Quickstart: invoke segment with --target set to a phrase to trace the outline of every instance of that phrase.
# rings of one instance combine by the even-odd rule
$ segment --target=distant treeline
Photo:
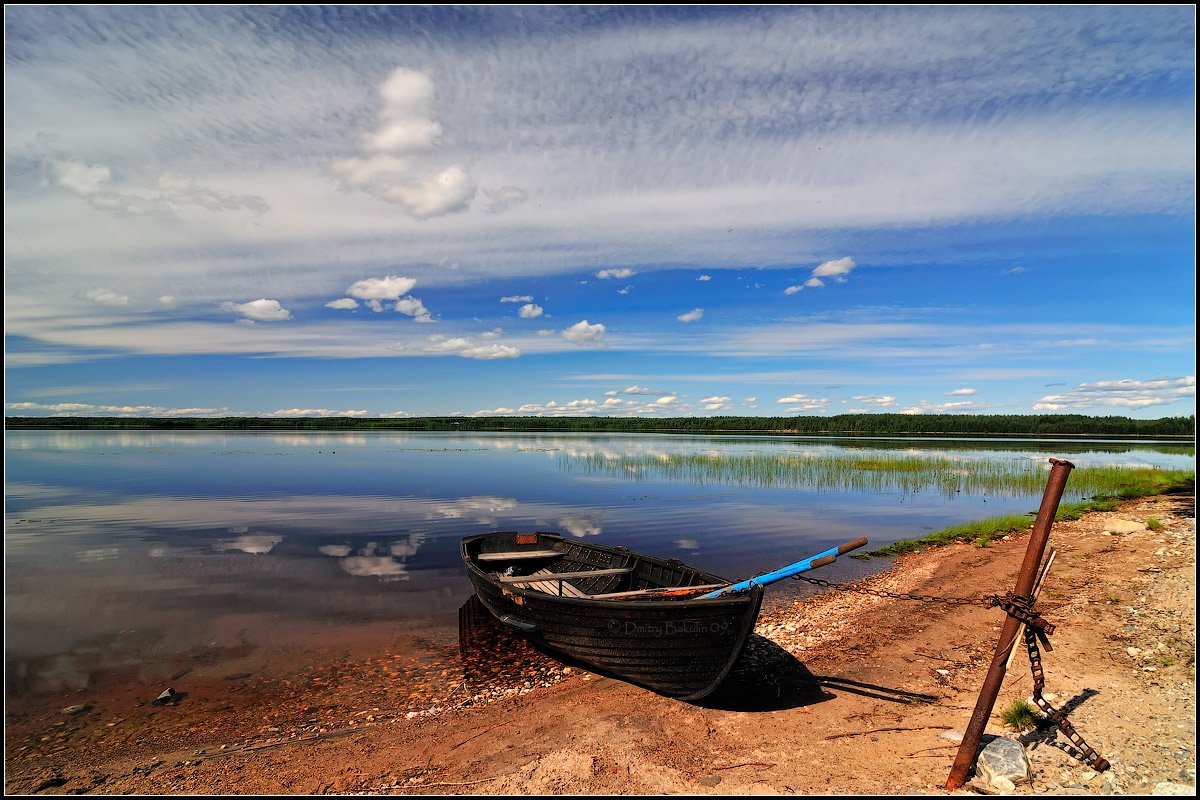
[[[288,418],[234,417],[145,418],[125,417],[6,417],[7,429],[228,430],[473,431],[697,433],[764,433],[830,436],[906,436],[910,435],[979,436],[1056,436],[1196,438],[1195,416],[1142,420],[1119,416],[1053,415],[943,415],[855,414],[834,416],[766,417],[719,416],[715,417],[643,418],[607,417],[421,417],[405,418],[305,417]]]

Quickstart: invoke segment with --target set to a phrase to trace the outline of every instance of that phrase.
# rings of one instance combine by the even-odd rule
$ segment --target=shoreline
[[[405,663],[395,643],[346,652],[322,668],[244,681],[180,681],[177,705],[152,706],[138,682],[94,698],[88,711],[69,716],[61,710],[81,698],[48,696],[10,701],[6,710],[6,789],[9,793],[286,794],[350,793],[625,794],[732,793],[939,794],[956,747],[941,734],[965,728],[1002,619],[997,609],[926,604],[832,590],[764,613],[728,685],[701,705],[682,703],[527,652],[497,667],[487,647],[474,675],[469,661],[441,685],[463,680],[444,696],[400,697],[429,664]],[[1114,767],[1097,775],[1047,741],[1028,748],[1035,784],[1018,791],[1074,794],[1149,793],[1160,784],[1195,785],[1195,496],[1170,495],[1127,501],[1116,509],[1054,524],[1050,537],[1059,554],[1038,608],[1058,628],[1045,659],[1048,698],[1072,708],[1071,723]],[[959,543],[903,556],[864,584],[884,591],[962,597],[1009,591],[1028,534],[1010,535],[983,549]],[[1027,660],[1020,652],[1008,672],[988,733],[1003,734],[996,715],[1006,703],[1032,689]],[[1143,525],[1128,533],[1105,532],[1118,519]],[[1156,532],[1144,527],[1151,517],[1164,523]],[[459,642],[434,643],[451,655]]]

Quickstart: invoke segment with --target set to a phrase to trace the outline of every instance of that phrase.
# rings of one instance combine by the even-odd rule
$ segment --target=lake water
[[[932,486],[878,473],[864,483],[852,469],[818,477],[798,467],[822,459],[919,455],[953,458],[966,476],[982,463],[1045,471],[1049,457],[1066,457],[1081,467],[1099,464],[1148,465],[1194,470],[1194,447],[1093,442],[870,440],[596,434],[271,433],[265,432],[6,432],[5,625],[9,694],[86,688],[109,671],[165,678],[187,653],[234,659],[253,649],[266,659],[284,657],[298,641],[315,645],[394,629],[441,642],[451,635],[470,589],[457,552],[460,537],[495,530],[547,530],[681,560],[730,578],[749,577],[863,535],[876,547],[975,518],[1037,510],[1042,490],[1013,494],[971,484]],[[819,576],[844,581],[884,567],[887,562],[842,560]],[[767,591],[775,603],[795,595],[801,586],[791,581]],[[1064,500],[1081,499],[1069,482]]]

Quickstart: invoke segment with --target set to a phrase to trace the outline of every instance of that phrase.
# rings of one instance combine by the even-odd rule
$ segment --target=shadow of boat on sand
[[[474,594],[459,610],[459,642],[464,679],[468,688],[474,691],[500,691],[531,686],[560,671],[565,666],[618,680],[623,678],[556,653],[549,652],[495,619]],[[791,654],[770,640],[751,633],[741,654],[720,686],[707,697],[691,704],[709,708],[752,712],[780,710],[815,704],[836,697],[823,688],[823,682]]]

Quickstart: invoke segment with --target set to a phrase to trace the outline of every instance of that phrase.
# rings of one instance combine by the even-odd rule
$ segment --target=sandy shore
[[[346,649],[324,663],[277,673],[181,681],[178,702],[158,706],[146,700],[150,687],[131,681],[98,695],[21,697],[6,706],[5,785],[7,793],[336,794],[743,794],[940,794],[957,746],[944,735],[965,728],[1002,622],[1001,611],[832,592],[763,616],[746,654],[723,689],[701,705],[684,704],[620,682],[562,666],[509,640],[484,641],[476,658],[447,672],[446,662],[406,659],[403,641],[390,636]],[[1054,525],[1050,542],[1059,551],[1039,608],[1058,628],[1044,657],[1048,698],[1070,709],[1074,726],[1114,767],[1099,775],[1063,751],[1061,735],[1026,736],[1035,779],[1020,791],[1053,794],[1146,794],[1195,786],[1195,498],[1175,496],[1133,501],[1116,510]],[[905,557],[869,585],[892,591],[974,598],[1011,590],[1028,535],[1014,535],[985,549],[961,544]],[[996,710],[1033,689],[1027,658],[1021,652],[1009,670]],[[1116,519],[1162,526],[1114,534]],[[989,733],[1008,733],[994,715]],[[459,644],[433,643],[452,656]],[[410,692],[416,686],[453,687]]]

